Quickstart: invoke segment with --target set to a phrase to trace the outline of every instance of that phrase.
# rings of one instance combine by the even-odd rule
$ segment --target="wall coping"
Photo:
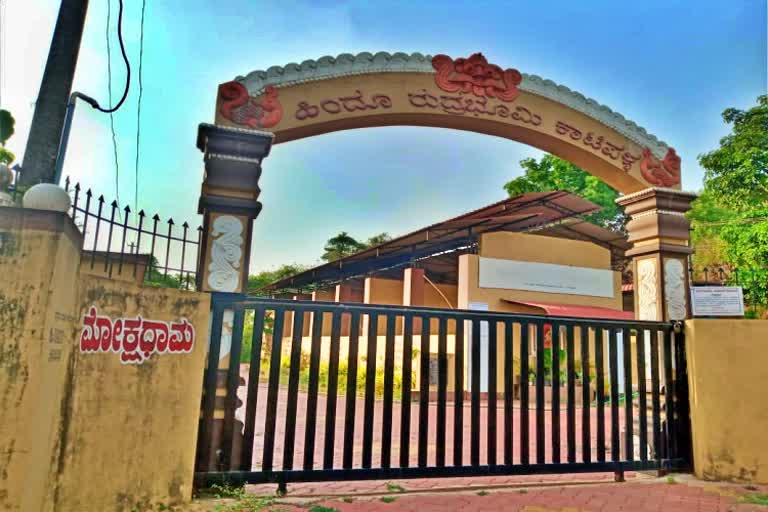
[[[84,237],[70,216],[64,212],[15,207],[0,207],[0,230],[17,231],[21,230],[42,231],[57,233],[61,233],[69,239],[71,243],[79,248],[83,245]]]

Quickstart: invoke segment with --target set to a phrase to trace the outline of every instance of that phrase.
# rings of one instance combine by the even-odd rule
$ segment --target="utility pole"
[[[85,21],[88,4],[88,0],[62,0],[37,100],[23,161],[20,179],[22,185],[28,186],[43,182],[53,182],[57,154],[64,124],[66,112],[77,62]]]

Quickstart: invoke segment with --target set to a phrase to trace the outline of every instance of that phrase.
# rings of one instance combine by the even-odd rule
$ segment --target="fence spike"
[[[89,188],[86,193],[86,196],[89,198],[91,198],[93,194],[90,188]]]
[[[164,274],[167,278],[169,268],[170,248],[172,240],[172,231],[174,224],[173,218],[169,218],[168,222],[168,232],[166,244],[166,254],[165,263]]]
[[[139,222],[138,220],[137,233],[136,244],[134,253],[135,257],[133,271],[133,275],[134,279],[137,275],[137,272],[140,260],[139,256],[140,252],[141,237],[143,229],[143,225],[145,214],[142,209],[138,214]]]
[[[152,218],[153,220],[157,222],[160,221],[160,218],[158,214],[155,214]]]
[[[180,272],[181,286],[187,289],[186,281],[184,279],[184,266],[186,255],[187,233],[189,225],[186,221],[182,225],[183,229],[182,244],[182,250],[181,259]]]

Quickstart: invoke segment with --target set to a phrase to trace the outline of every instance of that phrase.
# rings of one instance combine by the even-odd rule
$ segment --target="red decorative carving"
[[[110,352],[119,353],[121,364],[141,364],[154,353],[191,353],[194,346],[195,329],[184,317],[178,322],[168,322],[148,320],[140,317],[132,318],[118,318],[114,320],[106,316],[97,316],[97,307],[93,304],[83,319],[83,326],[80,336],[80,352]]]
[[[667,153],[664,159],[660,161],[653,157],[649,148],[645,148],[642,153],[642,159],[640,163],[641,174],[646,181],[651,184],[657,186],[669,187],[680,184],[681,162],[680,158],[673,148],[669,148]]]
[[[447,92],[473,93],[475,96],[497,98],[506,102],[511,102],[518,96],[517,86],[522,82],[522,76],[519,71],[512,69],[503,70],[497,65],[489,64],[486,58],[480,53],[476,53],[467,58],[453,59],[445,55],[437,55],[433,57],[432,64],[437,73],[435,79],[436,85],[441,89]]]
[[[265,87],[263,95],[259,98],[249,96],[247,89],[240,82],[232,81],[219,85],[219,96],[221,100],[220,113],[227,119],[237,124],[257,129],[273,127],[279,123],[283,114],[283,109],[278,97],[278,90],[272,86]]]

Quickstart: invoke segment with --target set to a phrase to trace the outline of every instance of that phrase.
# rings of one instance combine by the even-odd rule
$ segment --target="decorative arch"
[[[368,127],[401,125],[438,127],[472,131],[511,139],[557,155],[597,176],[622,193],[627,194],[652,187],[680,188],[680,159],[673,149],[638,125],[599,103],[552,81],[489,63],[481,53],[455,59],[448,56],[380,52],[329,56],[261,71],[255,71],[219,86],[216,107],[216,125],[246,128],[272,132],[275,144],[336,131]]]

